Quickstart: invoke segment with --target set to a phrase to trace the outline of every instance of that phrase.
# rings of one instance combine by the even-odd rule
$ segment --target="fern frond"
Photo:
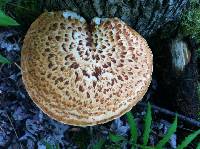
[[[175,119],[171,126],[168,130],[166,134],[165,135],[162,140],[160,140],[158,144],[157,144],[155,148],[158,149],[162,149],[164,145],[168,142],[171,136],[176,132],[177,124],[177,114],[175,118]]]
[[[151,129],[152,116],[151,113],[151,106],[148,102],[147,112],[144,120],[145,124],[144,126],[143,141],[143,145],[146,146],[148,142],[149,136]]]

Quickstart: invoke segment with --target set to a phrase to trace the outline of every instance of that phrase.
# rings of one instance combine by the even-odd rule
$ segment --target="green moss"
[[[199,101],[200,103],[200,82],[198,82],[197,91]],[[200,120],[200,110],[198,113],[198,120]],[[199,55],[200,57],[200,49],[198,49],[197,52]]]
[[[183,36],[189,36],[193,38],[198,42],[196,43],[200,43],[200,6],[197,1],[191,1],[191,5],[189,9],[182,15],[182,18],[180,26],[180,32],[181,32]]]

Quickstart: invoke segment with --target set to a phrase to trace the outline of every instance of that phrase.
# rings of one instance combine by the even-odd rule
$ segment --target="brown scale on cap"
[[[35,103],[47,114],[52,118],[67,124],[82,126],[89,126],[104,123],[110,121],[119,117],[130,110],[145,94],[151,81],[152,67],[153,63],[152,54],[145,39],[119,19],[115,18],[94,18],[91,24],[87,24],[84,18],[70,11],[64,12],[45,12],[31,25],[25,37],[22,52],[22,57],[21,61],[23,81],[29,94]]]

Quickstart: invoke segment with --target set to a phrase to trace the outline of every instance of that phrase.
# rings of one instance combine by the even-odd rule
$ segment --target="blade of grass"
[[[8,59],[4,57],[0,54],[0,63],[6,64],[10,64],[11,63]]]
[[[3,11],[5,7],[8,2],[7,0],[1,0],[0,5],[0,9],[3,9]]]
[[[198,143],[197,148],[198,149],[200,149],[200,143]]]
[[[101,149],[103,146],[106,140],[105,139],[101,139],[94,145],[93,145],[92,149]]]
[[[184,139],[180,145],[178,145],[177,149],[185,149],[183,148],[187,147],[187,145],[193,141],[199,134],[200,136],[200,129],[198,130],[193,133],[189,135]]]
[[[59,144],[56,144],[56,149],[60,149]]]
[[[8,16],[4,14],[4,13],[1,9],[0,12],[0,26],[15,26],[19,25],[15,20]]]
[[[53,149],[53,146],[47,142],[44,144],[46,145],[46,149]]]
[[[147,146],[136,144],[134,145],[135,147],[134,148],[132,147],[131,149],[135,149],[136,146],[137,147],[140,149],[156,149],[153,147]]]
[[[164,145],[168,142],[171,136],[176,132],[177,124],[177,114],[175,118],[175,119],[172,124],[171,127],[170,127],[165,135],[162,140],[160,140],[158,144],[157,144],[155,148],[158,149],[162,149]]]
[[[135,144],[137,143],[138,134],[137,130],[137,126],[133,116],[131,112],[127,112],[126,115],[128,122],[129,126],[130,126],[131,140],[132,143]]]
[[[151,105],[148,103],[146,116],[145,117],[144,121],[145,123],[143,137],[143,145],[146,146],[148,142],[149,136],[151,129],[152,116],[151,113]]]
[[[124,137],[119,135],[115,135],[111,133],[109,133],[109,138],[112,142],[117,143],[121,141],[127,140],[124,138]]]

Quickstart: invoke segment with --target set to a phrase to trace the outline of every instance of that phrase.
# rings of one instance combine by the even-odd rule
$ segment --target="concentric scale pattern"
[[[67,124],[82,126],[94,125],[107,122],[119,117],[132,108],[145,94],[151,81],[152,67],[152,54],[145,40],[135,31],[119,19],[115,18],[95,18],[89,23],[83,18],[75,13],[70,11],[64,12],[45,12],[32,24],[25,38],[22,53],[22,57],[21,61],[23,80],[26,88],[30,96],[37,105],[47,114],[54,119]]]

